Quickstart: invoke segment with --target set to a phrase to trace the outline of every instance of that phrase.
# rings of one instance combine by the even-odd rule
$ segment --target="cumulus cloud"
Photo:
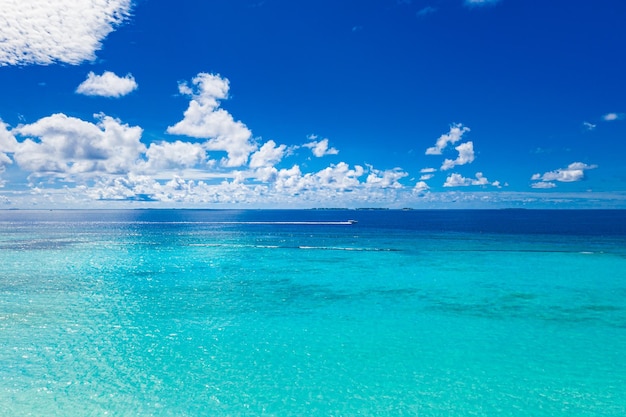
[[[282,169],[277,172],[276,179],[274,185],[275,189],[280,193],[288,192],[286,193],[292,195],[299,192],[304,188],[304,184],[302,180],[302,173],[300,168],[297,164],[288,169]]]
[[[484,176],[482,172],[478,172],[475,174],[475,178],[467,178],[457,173],[450,174],[444,183],[444,187],[454,187],[475,186],[479,186],[492,185],[499,188],[500,186],[500,181],[495,181],[492,183]]]
[[[134,78],[131,74],[128,74],[124,77],[119,77],[114,72],[106,71],[101,75],[97,75],[93,72],[89,72],[87,79],[80,84],[76,90],[76,93],[91,96],[98,96],[116,98],[124,96],[135,90],[138,86]]]
[[[278,204],[353,204],[388,203],[404,192],[411,194],[428,189],[426,184],[418,184],[412,191],[399,182],[409,175],[400,168],[381,170],[369,165],[365,168],[359,165],[351,166],[344,161],[313,172],[303,173],[297,164],[288,169],[279,169],[275,166],[291,153],[288,147],[271,140],[259,147],[250,141],[250,132],[243,123],[234,121],[231,115],[219,108],[219,100],[227,97],[228,81],[218,76],[201,74],[189,85],[184,83],[179,86],[180,93],[191,96],[189,107],[183,120],[170,128],[170,132],[208,139],[204,141],[190,140],[155,141],[147,145],[142,142],[142,128],[131,126],[104,114],[94,115],[95,121],[88,121],[58,113],[12,129],[0,121],[0,173],[12,162],[29,175],[32,194],[40,196],[40,202],[52,202],[55,197],[78,204],[91,201],[178,202],[190,205],[211,203]],[[328,140],[310,136],[308,145],[313,152],[322,155],[337,153],[328,144]],[[217,163],[208,153],[219,148],[228,153],[230,161],[241,155],[243,167]],[[244,151],[238,151],[235,146],[242,146]],[[66,192],[58,187],[63,182]]]
[[[562,182],[575,182],[583,180],[585,176],[585,171],[597,168],[597,165],[590,165],[580,162],[571,163],[567,168],[559,169],[542,174],[536,173],[530,179],[534,181],[551,182],[555,181]],[[533,183],[532,188],[553,188],[550,186],[539,186]]]
[[[18,126],[12,131],[17,135],[28,137],[15,148],[14,159],[22,168],[35,173],[57,174],[64,177],[68,174],[104,173],[117,174],[129,172],[135,165],[141,153],[145,151],[145,147],[140,141],[143,130],[139,127],[131,127],[103,114],[95,115],[98,120],[96,124],[61,114],[55,114],[44,118],[32,124]]]
[[[273,166],[282,160],[286,150],[286,145],[277,145],[273,140],[269,140],[257,151],[250,157],[249,168],[260,168]]]
[[[121,177],[103,177],[99,178],[95,185],[86,191],[89,197],[95,200],[114,200],[133,201],[154,201],[158,200],[157,196],[160,192],[161,186],[158,182],[148,176],[137,175],[130,173],[129,175]]]
[[[37,64],[44,65],[60,62],[75,65],[85,61],[95,60],[95,52],[101,48],[103,39],[129,16],[132,4],[131,0],[2,0],[0,20],[0,66]]]
[[[437,168],[424,168],[419,171],[422,176],[414,186],[405,186],[400,182],[409,175],[402,168],[383,169],[340,162],[314,172],[303,172],[298,164],[286,169],[277,167],[290,152],[289,148],[272,140],[263,143],[251,140],[251,132],[219,107],[220,100],[227,98],[229,89],[228,80],[209,74],[200,74],[190,84],[180,83],[179,92],[192,98],[184,119],[170,130],[206,140],[176,138],[144,144],[141,140],[142,130],[103,114],[95,115],[95,120],[86,121],[59,113],[11,129],[0,121],[0,172],[9,164],[14,163],[25,172],[30,172],[31,189],[23,194],[42,196],[39,203],[56,194],[58,201],[90,202],[97,201],[181,203],[190,206],[212,204],[240,204],[254,206],[320,207],[324,205],[341,206],[366,206],[379,205],[405,207],[416,201],[443,201],[441,195],[470,199],[480,193],[452,190],[446,193],[431,193],[427,180],[436,172]],[[565,169],[534,176],[535,188],[550,188],[558,179],[549,179],[558,174],[562,181],[576,176],[575,171],[591,169],[596,167],[577,162]],[[443,187],[491,186],[501,187],[499,180],[491,182],[479,171],[474,178],[466,178],[459,174],[449,174]],[[464,165],[474,159],[473,142],[466,142],[455,147],[459,158],[443,161],[446,167]],[[452,143],[458,142],[468,129],[460,125],[453,125],[437,144],[442,150]],[[210,152],[216,148],[227,152],[231,161],[234,156],[245,155],[242,165],[231,166],[210,157]],[[308,147],[323,156],[333,152],[326,139],[309,136]],[[245,146],[244,152],[238,155],[234,149],[237,144]],[[65,191],[58,187],[64,181]]]
[[[625,117],[626,116],[622,113],[609,113],[602,116],[602,120],[606,121],[610,121],[623,120]]]
[[[311,135],[307,137],[312,141],[301,146],[311,149],[313,153],[317,158],[322,157],[326,155],[335,155],[339,153],[339,151],[333,147],[329,147],[329,139],[325,138],[319,141],[315,140],[318,137],[315,135]]]
[[[475,157],[474,152],[473,146],[473,142],[469,141],[470,142],[463,143],[456,147],[455,148],[459,153],[458,157],[454,160],[448,159],[445,160],[441,167],[441,170],[447,170],[451,169],[456,166],[463,165],[473,162]]]
[[[237,203],[248,204],[287,204],[291,206],[304,204],[316,206],[320,204],[341,204],[345,202],[358,202],[365,205],[369,201],[390,202],[403,190],[394,187],[394,178],[398,176],[398,170],[380,171],[370,167],[366,170],[359,165],[352,167],[342,162],[313,173],[303,173],[297,164],[291,168],[278,170],[273,167],[260,168],[273,172],[270,181],[263,183],[254,183],[246,182],[246,174],[242,171],[231,179],[218,182],[197,181],[176,176],[167,181],[157,181],[149,175],[130,174],[122,177],[103,177],[97,180],[94,186],[85,189],[85,193],[94,200],[179,202],[190,204],[204,204],[208,203],[229,204]],[[368,171],[380,179],[389,179],[380,183],[376,180],[362,180]]]
[[[0,152],[5,152],[10,153],[14,152],[17,148],[18,144],[16,139],[12,133],[8,129],[8,125],[0,119]]]
[[[311,177],[315,179],[315,182],[311,184],[309,180],[309,185],[313,185],[316,187],[329,187],[335,189],[342,190],[351,189],[359,186],[360,182],[359,177],[363,176],[365,172],[364,168],[358,165],[356,165],[352,170],[349,165],[343,161],[337,164],[332,164],[328,167],[320,171]]]
[[[195,138],[209,139],[204,146],[208,151],[225,151],[228,157],[222,160],[222,165],[228,167],[236,167],[244,165],[247,161],[250,154],[257,149],[252,142],[252,133],[242,122],[234,120],[233,116],[224,109],[219,108],[219,101],[228,97],[229,81],[216,74],[199,73],[192,81],[191,87],[186,83],[179,84],[179,92],[183,95],[191,97],[188,109],[185,111],[183,120],[167,128],[167,133],[175,135],[183,135]]]
[[[379,190],[398,190],[404,187],[397,181],[409,175],[398,168],[387,170],[379,170],[371,166],[365,168],[359,165],[352,167],[343,161],[329,166],[315,173],[303,173],[297,164],[288,169],[274,170],[272,189],[268,192],[276,192],[280,194],[296,196],[308,193],[313,197],[331,201],[338,197],[337,192],[344,192],[359,196],[365,201]]]
[[[453,144],[461,140],[464,134],[471,130],[467,127],[466,127],[459,123],[460,124],[452,124],[448,133],[442,135],[438,138],[434,147],[427,148],[426,155],[441,155],[443,150],[450,144]]]
[[[4,172],[6,168],[6,165],[8,165],[12,164],[12,161],[6,153],[4,153],[0,152],[0,173]]]
[[[388,188],[402,188],[403,186],[399,182],[399,180],[409,175],[400,168],[397,168],[389,170],[376,170],[372,165],[368,166],[369,174],[366,180],[366,185],[371,187]]]
[[[147,163],[143,165],[143,169],[148,172],[163,170],[191,168],[200,165],[208,165],[208,158],[205,150],[200,144],[178,141],[170,142],[151,143],[144,155],[147,157]]]
[[[426,182],[422,181],[418,181],[414,187],[413,190],[415,193],[422,193],[430,189]]]
[[[300,194],[304,192],[320,192],[321,197],[325,191],[349,191],[359,188],[362,184],[360,179],[366,172],[364,168],[358,165],[352,168],[345,162],[331,165],[315,173],[302,173],[299,166],[295,165],[289,169],[282,169],[277,172],[274,185],[275,189],[281,193],[285,193],[293,195]]]

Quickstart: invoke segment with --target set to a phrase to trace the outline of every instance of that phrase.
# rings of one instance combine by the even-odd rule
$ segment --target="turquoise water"
[[[0,212],[0,416],[354,416],[626,416],[626,213],[622,212],[549,212],[239,211],[132,211]]]

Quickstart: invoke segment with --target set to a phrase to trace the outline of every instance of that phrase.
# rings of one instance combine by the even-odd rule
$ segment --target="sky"
[[[626,3],[622,0],[187,0],[0,0],[0,208],[365,208],[626,208],[626,24]]]

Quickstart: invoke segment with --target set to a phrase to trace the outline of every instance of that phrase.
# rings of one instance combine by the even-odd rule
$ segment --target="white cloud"
[[[383,207],[398,208],[407,207],[436,209],[441,208],[485,208],[519,207],[542,208],[560,206],[566,208],[621,208],[626,201],[626,192],[558,192],[542,193],[535,189],[524,192],[499,191],[493,192],[481,188],[471,189],[448,189],[444,192],[416,191],[413,186],[400,189],[370,189],[362,187],[344,191],[328,188],[312,189],[280,189],[274,184],[245,184],[238,180],[226,180],[219,182],[207,182],[175,177],[167,181],[155,181],[147,176],[130,176],[124,177],[109,177],[91,187],[81,186],[70,188],[34,188],[24,191],[0,190],[0,203],[13,207],[32,207],[61,208],[69,206],[91,208],[166,207],[176,206],[205,208],[209,205],[216,208],[230,208],[234,207],[249,208],[271,208],[282,207],[301,208],[324,207]],[[99,201],[98,193],[111,193],[114,189],[119,192],[114,201]],[[303,175],[300,171],[300,176],[281,173],[285,181],[300,181]],[[299,169],[295,165],[293,170],[282,170],[295,172]],[[113,184],[118,184],[118,189],[113,188]]]
[[[367,204],[374,201],[388,203],[395,200],[404,189],[394,186],[394,178],[405,175],[397,170],[381,171],[369,167],[378,180],[362,181],[367,170],[359,166],[350,167],[347,163],[341,162],[314,173],[302,173],[299,166],[295,164],[292,168],[277,170],[273,167],[266,167],[253,171],[255,175],[262,171],[270,173],[268,181],[264,183],[246,181],[248,172],[244,171],[235,171],[232,179],[209,183],[202,181],[195,181],[176,176],[167,181],[157,181],[146,175],[137,175],[132,173],[122,177],[102,177],[96,181],[95,186],[81,189],[92,200],[136,201],[163,202],[182,202],[188,205],[212,203],[221,204],[241,203],[255,206],[271,204],[294,207],[299,206],[342,205]]]
[[[495,181],[492,183],[484,176],[482,172],[477,172],[475,175],[475,179],[469,178],[464,177],[459,174],[455,173],[449,175],[445,182],[443,186],[446,187],[477,186],[492,185],[499,188],[501,186],[499,181]]]
[[[309,192],[312,198],[318,197],[322,200],[326,199],[332,202],[333,198],[339,197],[338,192],[350,193],[366,201],[369,196],[374,195],[377,191],[390,190],[399,190],[404,187],[397,181],[409,175],[399,168],[388,170],[379,170],[369,165],[366,169],[358,165],[351,168],[346,162],[340,162],[314,173],[302,173],[299,166],[295,165],[291,168],[275,171],[273,189],[272,191],[281,194],[294,196]],[[361,179],[368,173],[364,181]]]
[[[492,5],[497,3],[501,0],[465,0],[465,4],[469,6],[481,6]]]
[[[6,153],[4,153],[0,152],[0,173],[4,172],[6,164],[7,165],[13,164],[12,163],[12,161]]]
[[[250,157],[249,168],[258,168],[269,167],[273,166],[282,160],[286,150],[286,145],[277,146],[273,140],[269,140],[256,152]]]
[[[128,17],[132,6],[132,0],[2,0],[0,20],[0,66],[37,64],[44,65],[60,62],[75,65],[85,61],[95,60],[95,52],[100,49],[103,39]]]
[[[340,162],[314,173],[302,173],[299,166],[295,165],[289,169],[283,169],[276,171],[273,184],[267,189],[267,196],[284,201],[291,200],[294,204],[298,201],[310,201],[315,202],[316,206],[322,202],[326,204],[339,205],[343,202],[350,201],[354,204],[355,200],[365,205],[369,201],[376,201],[389,203],[395,199],[398,193],[402,193],[406,188],[397,182],[408,175],[400,169],[379,170],[369,165],[366,169],[358,165],[351,167],[346,162]]]
[[[16,151],[18,145],[17,141],[12,133],[8,129],[8,125],[0,119],[0,152],[4,152],[11,153]]]
[[[292,168],[286,169],[282,169],[278,171],[274,185],[275,189],[280,193],[287,191],[287,194],[292,194],[301,191],[303,187],[302,180],[302,173],[298,165],[294,165]]]
[[[602,119],[605,121],[610,121],[623,120],[625,117],[626,116],[622,113],[609,113],[604,115],[603,114]]]
[[[29,177],[31,201],[46,205],[57,204],[95,204],[99,201],[161,203],[179,202],[188,205],[212,203],[228,204],[237,203],[256,205],[354,205],[387,204],[396,200],[399,194],[427,190],[425,183],[412,189],[399,184],[408,174],[399,168],[384,170],[339,162],[316,172],[303,173],[298,165],[280,170],[275,167],[291,151],[288,147],[269,140],[259,148],[246,139],[248,166],[242,169],[217,164],[208,154],[217,146],[213,137],[203,142],[182,140],[153,142],[146,146],[141,142],[142,128],[130,126],[103,114],[95,115],[96,121],[90,122],[58,113],[12,129],[0,121],[0,172],[8,164],[15,162]],[[182,83],[179,91],[192,96],[190,108],[182,122],[177,125],[181,130],[199,128],[201,133],[186,132],[199,136],[212,129],[221,134],[222,130],[240,132],[243,128],[246,138],[251,137],[247,128],[224,112],[226,122],[220,126],[206,126],[207,114],[220,112],[219,100],[227,96],[228,82],[218,76],[200,75],[191,87]],[[326,141],[309,136],[312,151],[322,154],[335,153]],[[435,172],[432,167],[424,171]]]
[[[552,182],[539,182],[531,184],[531,187],[537,189],[546,189],[555,188],[556,186],[556,184]]]
[[[463,165],[473,162],[475,158],[473,146],[473,142],[469,141],[461,144],[455,148],[459,153],[458,157],[454,160],[448,159],[445,160],[441,167],[441,170],[448,170],[456,166]]]
[[[420,170],[420,172],[422,175],[420,177],[420,181],[425,181],[430,179],[434,177],[434,174],[437,170],[434,168],[424,168]]]
[[[141,200],[148,201],[157,200],[156,195],[159,192],[160,184],[147,176],[136,175],[132,173],[123,177],[106,177],[100,178],[94,186],[86,190],[87,195],[94,200],[123,200],[136,201]]]
[[[339,153],[337,149],[330,147],[329,149],[329,139],[325,138],[319,141],[316,141],[317,137],[316,135],[311,135],[307,137],[312,141],[301,146],[311,149],[313,153],[317,158],[322,157],[326,155],[335,155]]]
[[[353,169],[346,162],[341,162],[337,164],[332,164],[328,167],[315,173],[302,173],[299,166],[295,165],[289,169],[281,169],[276,174],[274,186],[274,190],[281,194],[298,195],[307,192],[314,193],[318,193],[320,198],[322,199],[338,191],[352,191],[361,188],[362,183],[359,178],[365,174],[365,169],[357,164]]]
[[[207,150],[218,151],[225,151],[228,157],[222,160],[222,165],[228,167],[235,167],[244,165],[247,161],[249,156],[257,147],[251,142],[252,133],[242,122],[234,120],[231,114],[219,107],[219,100],[227,98],[229,87],[229,81],[215,74],[200,73],[192,81],[192,88],[186,83],[179,84],[179,92],[192,98],[182,120],[173,126],[168,127],[167,133],[177,135],[184,135],[196,138],[208,139],[205,145]]]
[[[124,77],[120,77],[110,71],[106,71],[101,75],[97,75],[93,72],[89,72],[86,80],[80,84],[76,90],[76,93],[91,96],[113,97],[116,98],[124,96],[135,90],[138,86],[134,78],[131,74],[128,74]]]
[[[463,177],[460,174],[454,173],[450,175],[449,175],[444,184],[444,187],[451,187],[466,186],[471,185],[471,180],[472,179]]]
[[[201,144],[178,141],[172,142],[151,143],[144,155],[148,158],[147,162],[143,168],[149,172],[167,169],[174,169],[189,168],[201,165],[207,165],[208,159],[205,150]]]
[[[14,152],[17,148],[18,144],[13,134],[9,132],[7,128],[8,127],[0,118],[0,173],[4,172],[6,165],[12,164],[12,161],[8,154]]]
[[[266,183],[271,183],[275,182],[279,171],[273,166],[262,166],[255,169],[253,173],[253,177],[259,181]]]
[[[583,122],[583,125],[585,129],[590,131],[594,130],[597,126],[598,125],[588,122]]]
[[[474,178],[466,178],[457,173],[449,174],[443,187],[482,187],[484,191],[454,189],[443,192],[432,192],[425,178],[429,179],[438,169],[429,167],[420,170],[421,177],[414,186],[400,184],[409,175],[400,168],[378,169],[369,165],[364,167],[341,162],[315,172],[303,172],[297,164],[286,170],[275,167],[289,154],[290,149],[271,140],[259,146],[249,141],[243,142],[253,148],[247,155],[248,164],[242,168],[222,166],[208,155],[216,143],[210,141],[184,140],[154,142],[146,146],[141,142],[142,128],[125,124],[101,113],[91,122],[55,113],[30,124],[21,125],[13,129],[0,121],[0,173],[13,162],[25,172],[30,171],[31,187],[22,194],[34,196],[29,201],[52,202],[55,197],[58,205],[70,201],[85,204],[107,204],[111,200],[120,204],[130,201],[144,205],[180,203],[186,206],[213,204],[236,204],[271,207],[374,206],[411,207],[415,204],[445,204],[449,202],[465,201],[470,204],[509,198],[502,193],[488,192],[484,187],[503,187],[499,181],[490,181],[479,171]],[[191,96],[198,106],[206,105],[219,112],[219,100],[227,97],[228,82],[218,77],[204,86],[181,84],[180,91]],[[597,166],[575,162],[562,169],[533,175],[533,189],[555,188],[557,181],[570,182],[582,179],[585,171]],[[473,142],[465,142],[457,145],[458,159],[444,161],[446,168],[469,163],[474,159]],[[12,204],[17,193],[3,189],[0,198]],[[321,142],[316,136],[309,136],[311,149]],[[548,194],[528,191],[527,195],[544,195]],[[327,142],[323,147],[325,155],[329,149]],[[63,182],[65,187],[65,191],[58,186]],[[464,129],[458,126],[461,137]],[[452,142],[447,139],[444,148]],[[237,125],[231,116],[230,123]],[[0,179],[0,186],[7,182]]]
[[[532,176],[530,180],[537,181],[550,182],[554,181],[563,182],[575,182],[583,180],[585,176],[584,171],[597,168],[597,165],[590,165],[580,162],[574,162],[566,168],[559,169],[541,174],[537,173]],[[532,188],[548,188],[546,187],[538,186],[533,183]]]
[[[417,182],[413,189],[414,192],[417,193],[421,193],[426,191],[430,189],[430,187],[424,181],[421,181]]]
[[[460,124],[452,124],[448,133],[442,135],[438,138],[434,147],[427,148],[425,153],[428,155],[441,155],[443,150],[449,145],[447,144],[453,144],[461,140],[464,134],[471,130],[467,127],[466,127],[459,123]]]
[[[399,183],[399,180],[409,175],[401,169],[397,168],[390,170],[385,170],[383,171],[375,169],[373,166],[368,166],[369,174],[366,180],[366,186],[372,186],[382,188],[400,188],[404,187]]]
[[[356,165],[352,170],[346,162],[341,162],[337,164],[333,164],[313,175],[315,182],[308,184],[317,187],[321,187],[342,190],[351,189],[360,185],[359,177],[363,176],[365,172],[364,168],[358,165]],[[304,178],[308,178],[306,174]]]
[[[32,124],[19,126],[12,130],[18,135],[29,138],[19,143],[15,151],[14,158],[21,168],[37,173],[53,174],[66,178],[68,174],[103,173],[120,174],[129,172],[135,165],[141,153],[145,151],[145,147],[140,141],[143,129],[123,124],[118,120],[102,114],[96,116],[99,121],[95,124],[61,114],[56,114],[43,118]]]

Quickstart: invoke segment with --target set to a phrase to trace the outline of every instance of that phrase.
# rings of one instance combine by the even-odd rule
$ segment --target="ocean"
[[[403,210],[70,210],[40,211],[0,210],[0,416],[572,416],[626,416],[626,211],[595,210]]]

